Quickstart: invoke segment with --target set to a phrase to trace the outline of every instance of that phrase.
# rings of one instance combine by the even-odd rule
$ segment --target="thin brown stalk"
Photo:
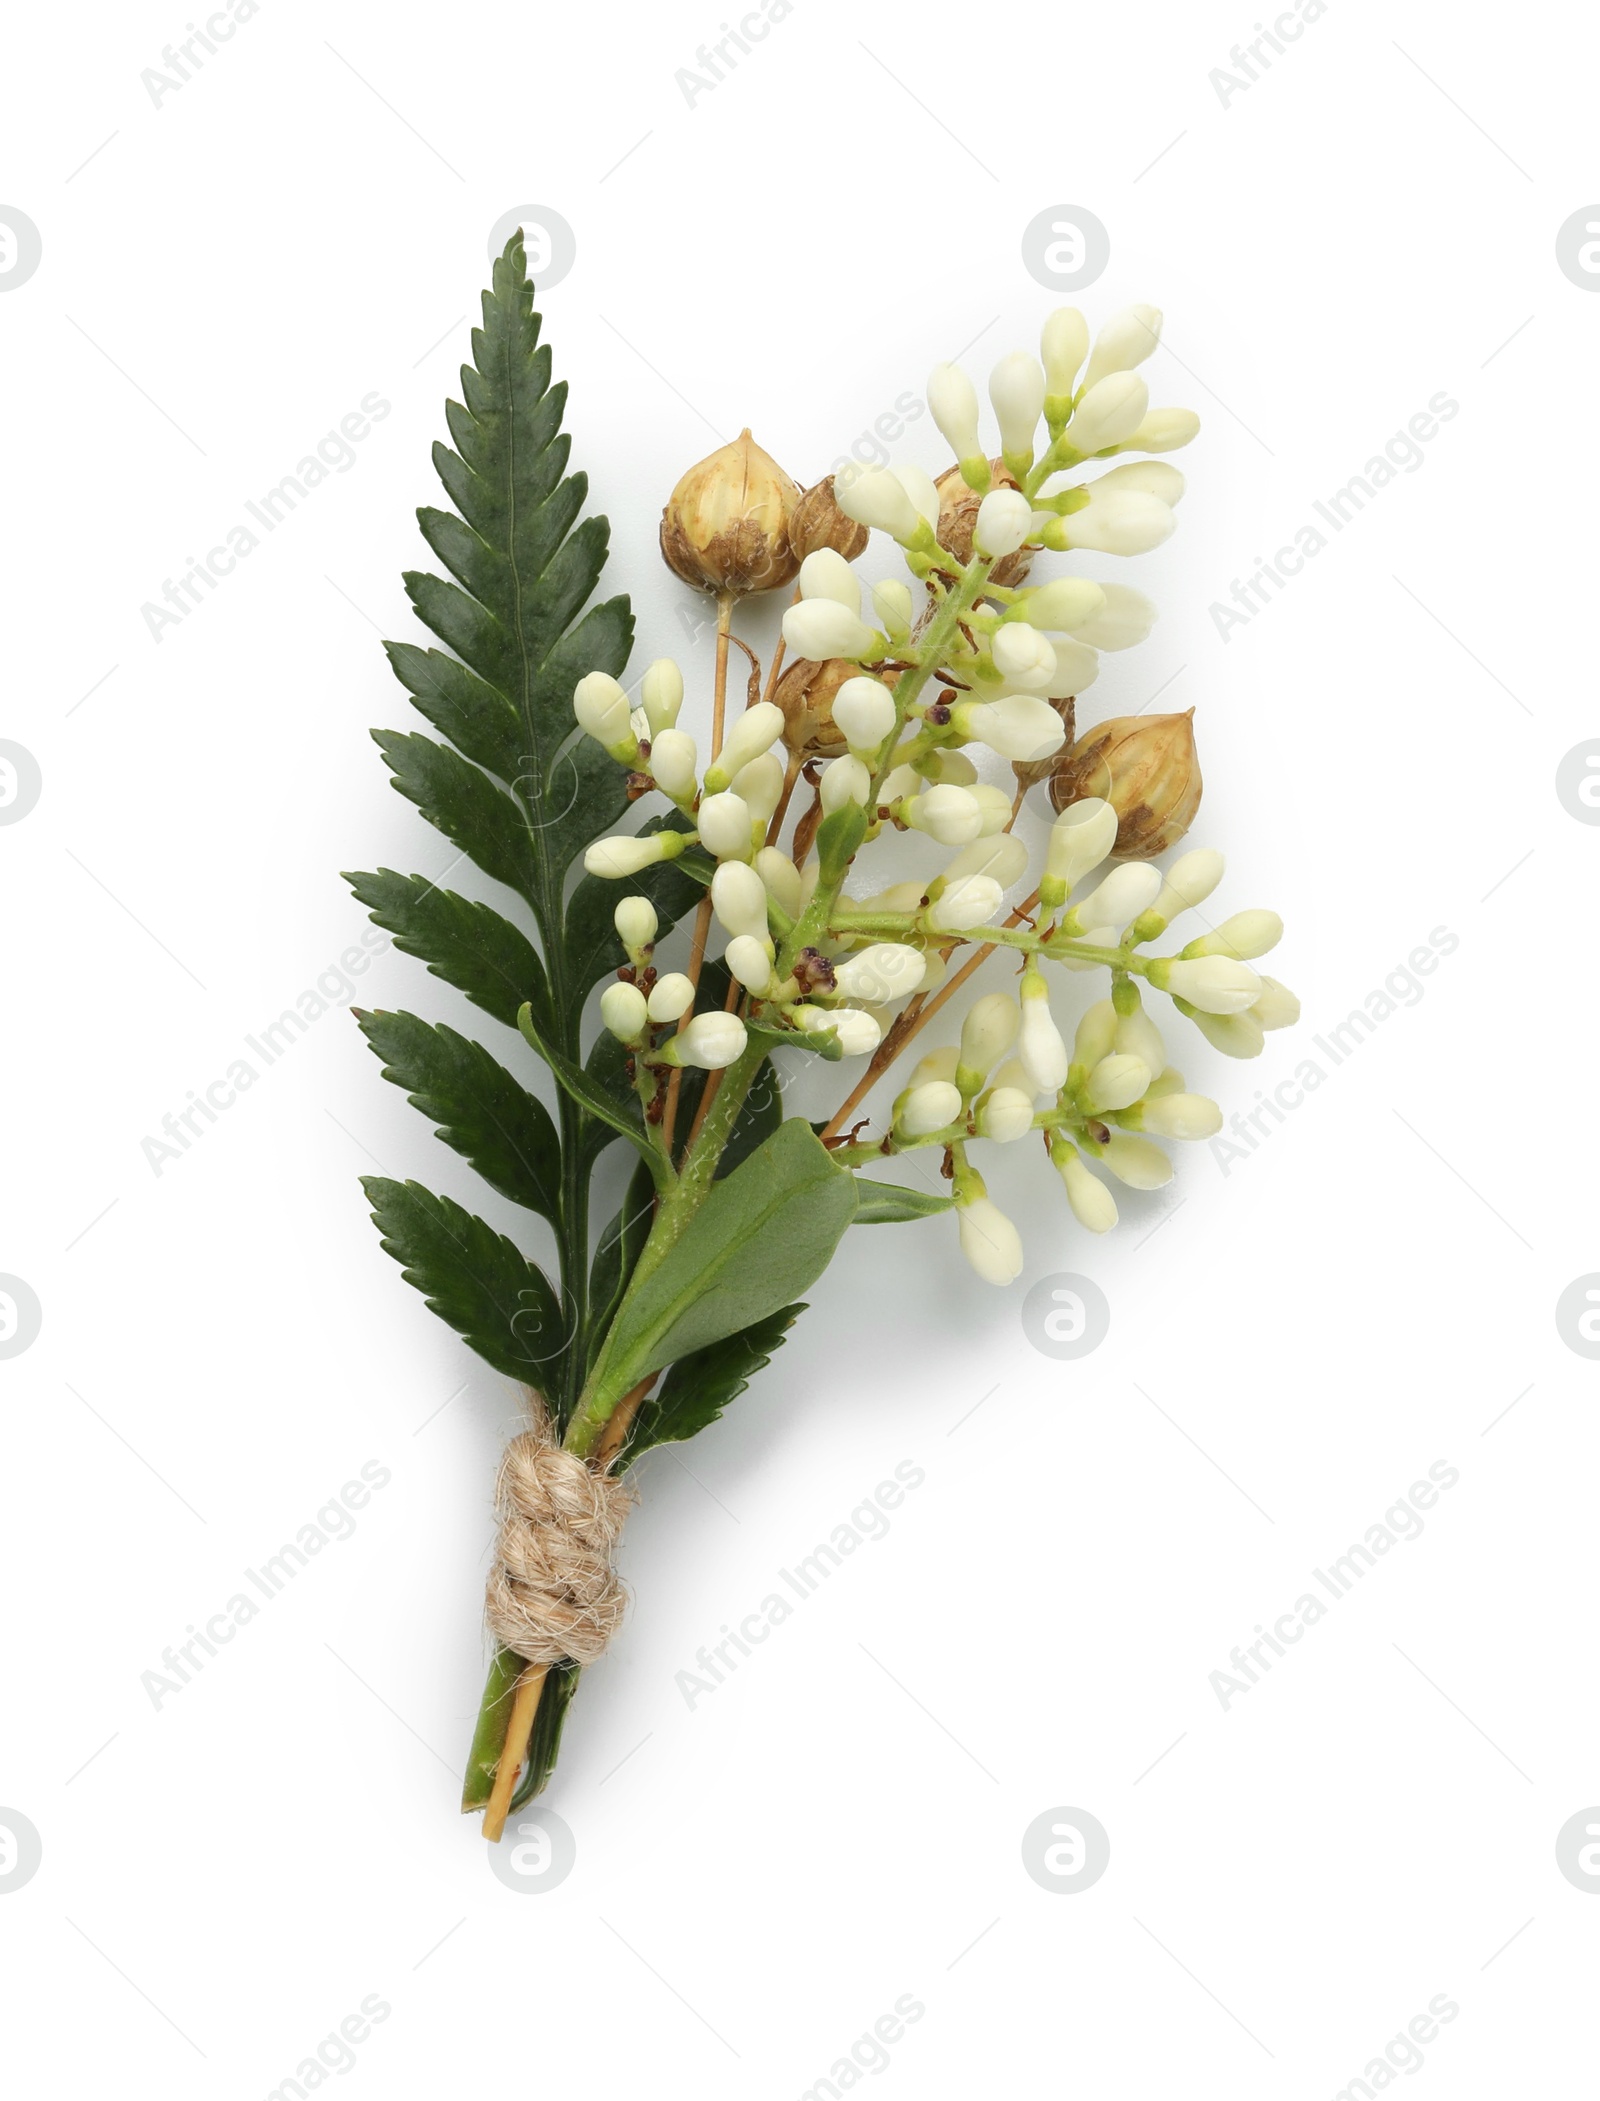
[[[484,1811],[482,1829],[485,1840],[495,1842],[501,1838],[516,1782],[525,1759],[548,1667],[544,1665],[529,1665],[518,1682],[504,1742],[489,1799]]]

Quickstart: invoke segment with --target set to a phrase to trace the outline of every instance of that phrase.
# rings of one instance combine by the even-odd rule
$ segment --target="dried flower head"
[[[794,579],[801,559],[791,548],[788,527],[801,494],[797,486],[746,429],[734,440],[691,467],[678,481],[662,513],[660,544],[663,558],[676,575],[697,589],[740,595],[780,588]]]
[[[1101,798],[1113,805],[1119,819],[1113,856],[1120,859],[1151,857],[1164,851],[1185,835],[1200,805],[1203,783],[1192,726],[1193,709],[1181,714],[1109,718],[1088,731],[1055,763],[1048,792],[1058,812],[1085,798]]]

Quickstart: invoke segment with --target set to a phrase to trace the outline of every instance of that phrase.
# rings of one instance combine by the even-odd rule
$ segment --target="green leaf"
[[[668,1441],[685,1441],[719,1418],[727,1405],[737,1398],[781,1345],[790,1327],[806,1307],[796,1302],[674,1363],[654,1396],[640,1408],[619,1472],[648,1449]]]
[[[489,875],[519,892],[538,911],[541,899],[528,826],[519,803],[493,783],[486,774],[451,749],[419,734],[376,731],[372,734],[390,765],[396,789],[419,807],[428,820]]]
[[[585,1343],[587,1362],[592,1363],[616,1311],[649,1233],[654,1219],[654,1180],[646,1163],[638,1162],[622,1204],[600,1236],[590,1273],[589,1314]]]
[[[621,1390],[653,1370],[760,1321],[795,1299],[822,1273],[856,1210],[853,1177],[834,1162],[804,1120],[791,1117],[733,1173],[716,1183],[668,1253],[641,1283],[636,1283],[611,1335],[607,1372]]]
[[[437,1196],[418,1184],[371,1176],[362,1179],[385,1250],[401,1265],[405,1279],[424,1295],[430,1308],[497,1371],[543,1390],[568,1341],[566,1323],[549,1283],[510,1240],[448,1198]]]
[[[513,784],[522,773],[521,722],[517,712],[503,694],[442,650],[424,650],[409,643],[384,643],[393,670],[428,720],[470,759]]]
[[[943,1213],[954,1208],[954,1199],[931,1194],[901,1185],[880,1182],[858,1174],[855,1178],[857,1205],[854,1222],[864,1224],[902,1222]]]
[[[345,878],[376,924],[395,935],[395,947],[424,961],[433,974],[456,986],[485,1011],[515,1030],[518,1010],[527,1001],[540,1014],[549,1015],[549,996],[543,963],[522,932],[487,905],[468,900],[420,876],[404,876],[387,869],[346,874]]]
[[[408,1013],[355,1011],[359,1026],[384,1065],[384,1077],[407,1092],[413,1106],[435,1123],[440,1140],[465,1157],[497,1191],[559,1225],[561,1216],[561,1169],[559,1140],[547,1109],[481,1046],[444,1025],[432,1025]]]
[[[646,1134],[636,1101],[632,1115],[584,1069],[568,1058],[541,1029],[529,1006],[520,1011],[517,1024],[531,1045],[548,1064],[561,1087],[591,1115],[633,1143],[658,1176],[664,1173],[664,1162]]]

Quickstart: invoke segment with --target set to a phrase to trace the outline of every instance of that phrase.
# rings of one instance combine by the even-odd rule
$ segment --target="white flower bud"
[[[979,837],[982,824],[981,805],[967,788],[939,784],[912,798],[902,806],[901,815],[904,822],[912,828],[926,833],[942,845],[961,845]]]
[[[1170,507],[1175,507],[1185,493],[1186,481],[1181,471],[1163,461],[1147,459],[1124,463],[1106,472],[1087,485],[1092,501],[1104,494],[1128,490],[1155,496]]]
[[[1150,1190],[1164,1186],[1172,1178],[1173,1168],[1168,1156],[1150,1140],[1119,1130],[1095,1150],[1095,1157],[1114,1175],[1127,1186],[1141,1190]]]
[[[1180,448],[1193,440],[1200,428],[1200,419],[1194,411],[1180,408],[1165,408],[1149,412],[1135,431],[1124,441],[1128,449],[1156,453],[1163,453]]]
[[[847,517],[862,525],[885,531],[904,544],[916,537],[924,520],[902,483],[884,468],[866,467],[854,472],[841,470],[835,477],[834,498]]]
[[[983,743],[1000,756],[1012,761],[1033,762],[1049,757],[1060,748],[1066,738],[1064,720],[1044,700],[1024,694],[1012,694],[994,702],[960,703],[952,711],[952,719],[960,736]]]
[[[951,747],[942,747],[928,754],[921,763],[926,779],[936,784],[971,786],[978,781],[977,768],[965,753]]]
[[[1149,862],[1132,862],[1116,867],[1103,881],[1072,908],[1073,916],[1080,926],[1113,926],[1120,930],[1130,924],[1149,906],[1161,887],[1160,873]]]
[[[910,995],[923,975],[925,960],[922,951],[905,943],[874,943],[835,964],[835,987],[841,996],[873,1004],[880,1004]]]
[[[1088,1075],[1085,1090],[1089,1105],[1101,1113],[1110,1113],[1130,1107],[1142,1098],[1153,1074],[1143,1060],[1124,1053],[1114,1052],[1099,1061]]]
[[[865,676],[847,679],[835,693],[832,704],[832,719],[853,751],[876,752],[895,728],[897,716],[893,694],[879,680]]]
[[[618,879],[639,874],[644,868],[679,857],[687,843],[685,835],[674,831],[663,831],[647,835],[617,835],[594,842],[585,851],[584,866],[587,873],[606,879]]]
[[[1147,305],[1134,305],[1112,316],[1097,336],[1084,376],[1084,386],[1090,387],[1107,375],[1131,370],[1150,356],[1159,343],[1163,317],[1160,309]]]
[[[1196,849],[1182,855],[1166,872],[1161,888],[1149,911],[1164,922],[1169,922],[1183,911],[1198,905],[1211,895],[1221,881],[1225,870],[1224,856],[1215,849]]]
[[[1061,1176],[1071,1208],[1078,1220],[1087,1230],[1099,1234],[1111,1230],[1117,1222],[1118,1214],[1116,1203],[1110,1191],[1089,1171],[1075,1147],[1059,1135],[1051,1148],[1051,1158]]]
[[[695,738],[685,731],[670,727],[662,729],[652,740],[647,767],[657,786],[674,801],[681,804],[691,803],[697,791],[697,752]]]
[[[1197,956],[1231,956],[1237,959],[1250,960],[1267,954],[1282,939],[1283,923],[1278,913],[1262,909],[1251,909],[1232,915],[1219,926],[1190,944],[1188,953]]]
[[[1114,1045],[1118,1018],[1111,999],[1103,999],[1090,1006],[1080,1018],[1075,1034],[1072,1050],[1072,1064],[1086,1071],[1096,1066],[1112,1052]]]
[[[1261,979],[1244,963],[1220,955],[1194,959],[1160,959],[1151,967],[1151,982],[1209,1014],[1239,1014],[1253,1005],[1261,993]]]
[[[1114,1049],[1141,1059],[1152,1074],[1160,1074],[1167,1066],[1166,1051],[1159,1029],[1141,1006],[1128,1015],[1115,1017]]]
[[[1012,1283],[1023,1268],[1024,1255],[1021,1240],[1015,1226],[984,1193],[958,1202],[957,1218],[961,1250],[974,1271],[986,1282],[1002,1286]]]
[[[1032,505],[1021,490],[994,489],[984,496],[979,506],[973,536],[974,546],[982,554],[993,557],[1003,557],[1018,551],[1030,536],[1033,516]]]
[[[824,815],[829,815],[851,803],[862,805],[866,803],[871,787],[871,773],[865,763],[853,754],[830,760],[820,774],[818,788],[820,803]]]
[[[982,835],[959,852],[941,872],[938,882],[947,886],[966,882],[971,877],[982,876],[991,880],[1002,890],[1010,888],[1026,870],[1030,858],[1027,847],[1015,834],[996,831]],[[986,794],[999,794],[1009,804],[1002,791],[987,790],[981,785],[969,791],[984,809]]]
[[[1222,1112],[1215,1102],[1204,1096],[1182,1093],[1176,1093],[1154,1098],[1147,1096],[1133,1114],[1139,1129],[1175,1139],[1195,1141],[1214,1136],[1222,1127]]]
[[[808,1004],[798,1004],[787,1010],[790,1019],[797,1027],[811,1032],[822,1031],[833,1034],[838,1040],[842,1054],[846,1056],[864,1055],[876,1049],[882,1037],[881,1025],[873,1015],[856,1008],[827,1009]]]
[[[635,985],[613,981],[601,994],[600,1011],[603,1024],[613,1036],[626,1043],[636,1041],[644,1032],[647,1022],[647,1003],[644,995]]]
[[[809,554],[801,564],[797,581],[801,599],[828,598],[844,606],[853,613],[859,614],[861,606],[861,583],[850,564],[832,547],[822,547]]]
[[[1145,595],[1125,585],[1109,583],[1102,586],[1104,605],[1075,630],[1075,639],[1095,649],[1115,651],[1136,645],[1147,637],[1157,617],[1157,608]]]
[[[1148,390],[1144,381],[1129,371],[1108,375],[1086,390],[1063,434],[1065,443],[1086,457],[1126,442],[1139,427],[1148,407]]]
[[[705,778],[707,789],[713,793],[726,789],[733,776],[751,761],[769,750],[782,733],[785,722],[783,711],[774,703],[760,700],[736,718],[726,737],[721,752],[708,768]],[[831,606],[833,601],[824,599],[823,604]]]
[[[630,958],[635,958],[654,942],[659,924],[657,911],[649,899],[636,895],[622,899],[613,911],[614,926]]]
[[[730,936],[751,935],[763,941],[767,939],[766,884],[754,868],[739,862],[725,861],[716,869],[709,889],[715,917]]]
[[[574,690],[573,707],[578,725],[612,754],[626,761],[637,751],[631,724],[631,711],[626,692],[617,680],[603,673],[594,672],[581,679]]]
[[[891,469],[894,476],[901,484],[925,523],[936,534],[942,502],[935,481],[923,468],[907,463]]]
[[[763,834],[782,796],[786,776],[785,761],[775,752],[769,750],[740,768],[732,783],[733,789],[746,804],[750,812],[754,836]]]
[[[924,1055],[913,1070],[909,1084],[913,1087],[937,1080],[953,1081],[957,1066],[958,1053],[956,1045],[943,1045]]]
[[[672,659],[658,659],[648,667],[641,682],[640,696],[652,739],[675,724],[684,695],[684,681],[679,668]]]
[[[1261,976],[1262,991],[1254,1006],[1248,1010],[1266,1032],[1293,1025],[1300,1019],[1301,1005],[1299,998],[1278,980],[1267,976]]]
[[[979,1135],[996,1142],[1010,1143],[1028,1135],[1033,1129],[1034,1110],[1032,1093],[1014,1088],[997,1086],[985,1096],[978,1109],[976,1119]]]
[[[748,860],[752,852],[752,821],[748,807],[740,796],[728,791],[703,796],[696,820],[701,843],[719,860]]]
[[[1037,1094],[1056,1095],[1066,1080],[1070,1061],[1065,1043],[1051,1013],[1046,982],[1042,974],[1030,963],[1021,980],[1021,1011],[1017,1054]]]
[[[1108,589],[1083,577],[1061,576],[1026,592],[1020,600],[1020,607],[1026,618],[1036,628],[1062,633],[1077,632],[1098,615],[1106,604]]]
[[[1117,490],[1095,500],[1063,521],[1065,546],[1125,556],[1148,552],[1163,543],[1175,529],[1175,517],[1170,507],[1156,497],[1133,490]]]
[[[882,641],[875,630],[835,600],[820,597],[791,606],[783,616],[782,631],[786,647],[797,656],[819,662],[836,657],[852,661],[873,655]]]
[[[682,972],[671,972],[659,978],[648,996],[647,1009],[650,1021],[660,1024],[677,1022],[693,1006],[696,990],[691,980]]]
[[[671,1040],[672,1062],[710,1070],[720,1070],[730,1065],[746,1050],[747,1029],[740,1017],[725,1011],[713,1010],[697,1014],[679,1034]]]
[[[1191,1018],[1200,1032],[1213,1047],[1229,1057],[1246,1059],[1261,1055],[1265,1041],[1263,1027],[1252,1011],[1221,1015],[1197,1011]]]
[[[790,920],[800,917],[802,879],[789,854],[779,847],[764,847],[756,853],[752,866],[768,893]],[[729,873],[736,864],[726,864],[716,872],[718,879]]]
[[[1017,1038],[1021,1017],[1017,1001],[1008,994],[996,993],[978,998],[963,1018],[959,1045],[958,1068],[964,1081],[971,1080],[965,1091],[973,1094],[994,1065],[1008,1054]]]
[[[951,363],[941,363],[932,370],[927,383],[927,402],[933,420],[958,462],[972,461],[983,456],[978,422],[979,406],[976,393],[969,378],[959,367]]]
[[[1086,646],[1078,637],[1063,637],[1054,642],[1055,666],[1053,674],[1045,689],[1046,695],[1052,698],[1064,698],[1081,694],[1093,684],[1098,676],[1099,662],[1094,648]]]
[[[765,941],[753,935],[741,934],[730,940],[725,951],[725,961],[731,975],[749,992],[758,996],[766,992],[772,980],[772,963]]]
[[[1017,350],[1005,355],[992,370],[989,386],[990,399],[1000,428],[1002,455],[1032,459],[1035,434],[1044,403],[1047,380],[1042,366],[1029,352]]]
[[[1047,909],[1058,909],[1072,888],[1107,857],[1115,843],[1119,820],[1114,806],[1102,798],[1088,798],[1071,804],[1055,818],[1047,845],[1046,876],[1040,895]]]
[[[1007,685],[1023,691],[1042,692],[1054,675],[1056,664],[1055,650],[1047,637],[1024,621],[1009,621],[998,628],[991,640],[991,652],[995,667]]]
[[[1045,370],[1048,396],[1054,400],[1063,400],[1074,393],[1076,379],[1088,349],[1089,333],[1085,318],[1076,308],[1064,307],[1052,313],[1044,323],[1041,336],[1041,354]]]
[[[909,587],[902,580],[891,578],[875,583],[871,589],[872,601],[876,617],[888,633],[902,635],[909,633],[914,613],[913,602]]]
[[[902,1098],[895,1117],[896,1130],[907,1137],[923,1137],[959,1121],[963,1114],[962,1097],[954,1085],[944,1081],[933,1081],[912,1087]]]
[[[993,784],[976,782],[968,790],[980,806],[980,838],[1001,834],[1012,820],[1012,797],[1004,790]]]
[[[949,886],[929,908],[925,916],[927,926],[934,932],[947,932],[986,925],[999,910],[1004,897],[1000,883],[985,875],[973,875]]]

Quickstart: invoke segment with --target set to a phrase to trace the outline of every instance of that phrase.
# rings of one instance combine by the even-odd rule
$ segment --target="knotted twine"
[[[627,1597],[611,1562],[631,1498],[621,1483],[564,1449],[556,1438],[542,1404],[535,1402],[533,1424],[506,1445],[494,1489],[497,1527],[494,1562],[487,1583],[486,1618],[496,1641],[531,1664],[548,1666],[568,1658],[584,1666],[598,1659],[623,1621]]]

